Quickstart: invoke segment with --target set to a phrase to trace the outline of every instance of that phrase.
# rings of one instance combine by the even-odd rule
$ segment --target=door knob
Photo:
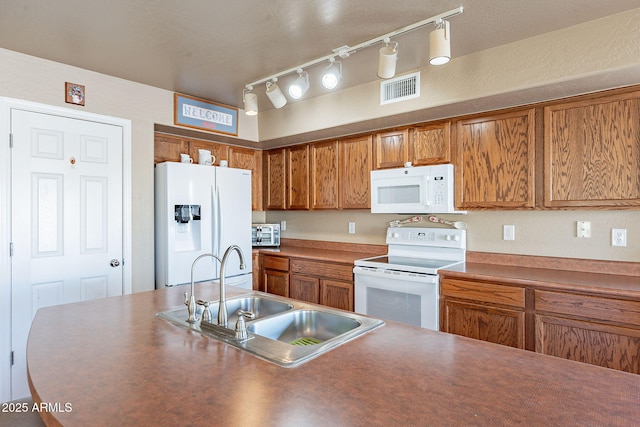
[[[111,267],[118,267],[120,264],[119,260],[117,259],[112,259],[110,262]]]

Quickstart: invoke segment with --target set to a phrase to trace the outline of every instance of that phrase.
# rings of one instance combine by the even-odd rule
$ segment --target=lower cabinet
[[[525,349],[526,318],[525,313],[525,288],[491,283],[477,282],[455,279],[442,279],[441,284],[441,323],[440,327],[442,331],[516,348]]]
[[[262,255],[262,266],[261,270],[262,274],[262,283],[261,290],[270,293],[286,297],[289,297],[289,259],[286,257]]]
[[[625,300],[578,294],[540,290],[536,291],[535,300],[536,313],[535,318],[536,337],[535,344],[535,352],[634,373],[640,373],[640,301]]]
[[[305,259],[266,255],[262,254],[262,276],[263,283],[260,289],[270,293],[304,301],[319,304],[350,311],[354,311],[354,291],[352,265]]]

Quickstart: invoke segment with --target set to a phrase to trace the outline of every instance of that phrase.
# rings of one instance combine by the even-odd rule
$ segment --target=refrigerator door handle
[[[222,206],[220,190],[216,185],[217,202],[218,216],[217,228],[218,226],[217,235],[218,240],[217,245],[219,250],[221,253],[223,249],[222,246],[222,235],[224,227],[224,222]],[[217,255],[221,258],[222,253]]]
[[[212,222],[211,227],[212,249],[212,253],[217,256],[219,255],[218,244],[218,236],[219,232],[218,227],[218,212],[216,188],[213,184],[211,187],[211,213]]]

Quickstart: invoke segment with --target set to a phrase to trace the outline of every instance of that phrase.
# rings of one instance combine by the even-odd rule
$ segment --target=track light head
[[[451,57],[450,46],[450,32],[449,21],[441,20],[436,23],[436,29],[431,32],[429,39],[430,43],[429,54],[430,52],[429,63],[432,65],[442,65],[448,63]]]
[[[288,92],[291,98],[295,99],[299,99],[305,94],[309,87],[309,79],[308,74],[301,69],[297,69],[298,76],[294,82],[288,87]]]
[[[276,109],[282,108],[287,102],[287,100],[277,84],[277,78],[274,78],[270,81],[266,81],[266,94]]]
[[[395,74],[397,58],[397,49],[398,43],[394,43],[393,45],[390,45],[390,39],[385,37],[384,41],[386,45],[379,50],[378,72],[377,73],[380,78],[387,79],[393,77]]]
[[[325,71],[322,77],[322,85],[327,89],[331,90],[336,88],[338,84],[341,77],[342,70],[341,69],[341,62],[337,61],[337,63],[334,58],[329,59],[330,64]]]
[[[243,98],[245,114],[251,116],[258,114],[258,103],[257,94],[252,92],[253,88],[250,84],[243,91]]]

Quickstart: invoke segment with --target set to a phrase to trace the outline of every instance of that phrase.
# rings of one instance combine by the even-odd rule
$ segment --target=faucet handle
[[[197,300],[197,304],[201,306],[203,306],[202,321],[212,323],[212,314],[209,307],[210,304],[209,301]]]
[[[238,319],[236,323],[235,330],[235,338],[238,340],[246,340],[248,337],[245,318],[250,319],[254,319],[255,315],[253,312],[241,310],[238,310],[237,315],[238,313]]]
[[[188,306],[189,304],[189,300],[188,291],[185,291],[184,294],[184,304]]]

